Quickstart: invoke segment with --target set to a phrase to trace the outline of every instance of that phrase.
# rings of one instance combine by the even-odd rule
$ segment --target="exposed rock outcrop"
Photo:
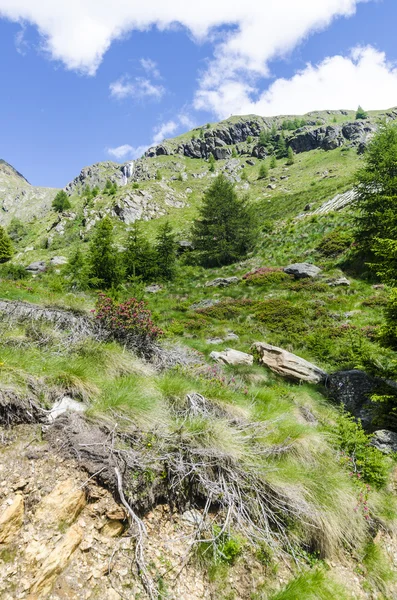
[[[253,356],[249,354],[232,349],[228,349],[222,352],[213,352],[209,355],[215,362],[222,363],[229,365],[242,365],[253,366]]]
[[[397,386],[394,382],[372,377],[363,371],[357,370],[350,370],[348,371],[340,371],[330,375],[327,379],[326,385],[330,398],[339,404],[341,404],[352,414],[361,421],[364,427],[371,430],[375,429],[373,424],[379,417],[379,413],[384,411],[382,405],[371,400],[373,394],[397,396]],[[388,426],[387,422],[378,422],[378,426]]]
[[[379,430],[374,432],[371,444],[385,454],[397,453],[397,433],[387,430]]]
[[[23,522],[24,516],[24,499],[21,494],[17,494],[10,504],[0,516],[0,545],[10,543],[18,534]]]
[[[233,277],[225,278],[216,278],[216,279],[206,283],[206,287],[227,287],[231,285],[236,284],[239,282],[239,278],[234,276]]]
[[[321,272],[320,268],[312,264],[308,263],[298,263],[287,266],[283,269],[285,273],[293,276],[297,279],[308,278],[314,278],[318,276]]]
[[[257,342],[253,346],[258,355],[260,362],[269,368],[274,372],[280,375],[296,381],[304,381],[316,384],[323,382],[327,375],[324,371],[313,364],[298,356],[280,348],[261,342]]]

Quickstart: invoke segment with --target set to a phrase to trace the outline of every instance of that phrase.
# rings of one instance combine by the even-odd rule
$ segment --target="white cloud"
[[[157,79],[161,77],[161,75],[156,62],[149,58],[141,58],[140,61],[141,66],[147,74],[152,76]]]
[[[184,113],[181,113],[176,120],[171,120],[163,123],[154,128],[153,133],[152,140],[150,144],[135,147],[128,144],[125,144],[115,148],[108,148],[107,153],[118,160],[126,160],[140,158],[148,148],[160,144],[165,139],[173,135],[183,128],[186,129],[191,129],[191,121],[189,116]]]
[[[282,114],[303,114],[312,110],[331,109],[356,109],[360,103],[368,110],[395,106],[397,99],[397,67],[387,62],[385,54],[369,46],[355,48],[349,56],[335,56],[327,58],[317,65],[308,64],[305,69],[297,73],[290,79],[278,79],[253,102],[251,95],[255,90],[242,83],[228,81],[213,89],[200,89],[196,96],[195,108],[211,110],[224,119],[232,114],[247,114],[254,113],[268,116]]]
[[[112,156],[118,160],[129,157],[133,153],[134,149],[133,147],[127,144],[126,144],[113,148],[108,148],[107,151],[110,156]]]
[[[137,77],[132,79],[126,75],[116,81],[111,83],[109,87],[110,88],[111,96],[120,99],[124,99],[130,97],[135,99],[150,98],[160,100],[165,93],[165,89],[163,86],[155,84],[148,79],[140,77]]]
[[[178,127],[178,123],[172,120],[162,124],[155,129],[155,134],[153,137],[152,144],[158,144],[162,142],[165,138],[172,135],[177,131]]]
[[[176,23],[186,28],[196,40],[201,40],[208,36],[213,29],[225,25],[230,26],[229,34],[220,39],[216,38],[215,60],[208,72],[208,82],[218,83],[242,69],[263,75],[267,73],[267,63],[272,57],[286,53],[292,49],[311,32],[325,28],[335,17],[352,15],[359,3],[372,0],[273,0],[248,0],[241,2],[226,0],[191,2],[179,0],[152,0],[146,3],[135,0],[68,0],[69,2],[48,0],[0,0],[0,15],[13,21],[30,23],[37,27],[43,40],[44,47],[52,59],[62,61],[67,68],[93,75],[113,41],[135,30],[144,31],[155,25],[159,30],[171,29]]]

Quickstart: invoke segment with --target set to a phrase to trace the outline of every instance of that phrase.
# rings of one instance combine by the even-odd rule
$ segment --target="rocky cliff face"
[[[36,187],[30,185],[23,175],[21,174],[4,160],[0,160],[0,225],[7,225],[13,217],[27,221],[44,216],[50,208],[53,199],[57,191],[56,189]]]
[[[260,158],[265,156],[266,152],[258,143],[259,134],[263,131],[268,131],[275,127],[280,136],[283,122],[290,117],[265,118],[258,116],[246,116],[228,120],[207,129],[201,129],[189,139],[182,139],[168,140],[156,146],[152,147],[145,153],[145,157],[152,158],[158,156],[179,154],[192,158],[208,159],[211,154],[218,160],[225,159],[232,155],[232,145],[238,154],[246,154]],[[319,113],[311,113],[307,116],[305,126],[292,131],[285,131],[287,144],[291,146],[296,153],[305,152],[318,149],[331,150],[345,145],[356,148],[361,153],[378,128],[379,118],[371,118],[363,120],[353,120],[338,124],[331,123]],[[397,110],[392,109],[380,117],[393,120],[397,118]],[[326,116],[351,116],[345,111],[328,111]]]

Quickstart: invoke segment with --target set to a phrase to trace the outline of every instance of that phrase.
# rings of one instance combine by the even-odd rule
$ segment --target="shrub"
[[[238,300],[226,300],[215,305],[207,308],[198,309],[197,313],[208,316],[217,320],[232,319],[236,317],[243,312],[246,308],[251,308],[257,304],[254,301],[249,299],[242,299]]]
[[[163,334],[162,330],[155,325],[145,302],[132,298],[123,303],[118,303],[101,292],[98,297],[95,312],[95,318],[114,339],[130,346],[144,355],[150,355],[154,342]]]
[[[212,562],[216,564],[223,563],[233,565],[242,552],[242,545],[239,539],[231,536],[228,532],[222,532],[219,526],[214,525],[212,529],[213,537],[214,541],[205,541],[201,542],[198,548],[199,557],[206,562]]]
[[[17,242],[27,235],[27,230],[24,224],[20,220],[15,217],[13,217],[7,229],[7,232],[12,241]]]
[[[280,298],[271,298],[257,303],[257,308],[255,312],[255,317],[261,322],[265,324],[268,330],[273,332],[296,333],[302,332],[307,330],[307,324],[306,322],[308,314],[307,307],[302,305],[298,306],[287,300]]]
[[[267,162],[263,161],[260,166],[258,177],[258,179],[264,179],[268,177],[269,171],[268,167]]]
[[[342,462],[346,465],[350,472],[351,476],[359,481],[361,480],[379,489],[385,486],[388,481],[390,470],[390,461],[377,449],[370,445],[371,437],[365,433],[360,422],[356,422],[353,416],[343,412],[338,418],[337,423],[337,428],[335,432],[337,443],[342,452]]]
[[[288,274],[284,273],[281,268],[269,267],[263,267],[252,272],[245,274],[242,279],[248,283],[257,285],[274,284],[281,283],[287,281],[292,278]]]
[[[324,256],[329,257],[337,256],[342,253],[350,247],[353,241],[353,236],[351,232],[341,229],[335,229],[329,233],[324,236],[319,243],[316,248],[318,252]]]
[[[17,264],[8,264],[4,264],[0,266],[0,279],[16,280],[27,279],[30,275],[26,270],[24,266]]]
[[[270,161],[270,168],[272,169],[277,167],[277,159],[275,155],[272,155]]]

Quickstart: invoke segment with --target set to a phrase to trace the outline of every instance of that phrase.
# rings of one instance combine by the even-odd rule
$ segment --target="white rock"
[[[73,412],[84,413],[86,410],[86,406],[80,402],[78,402],[69,397],[65,397],[58,401],[54,404],[50,412],[47,417],[49,422],[53,422],[60,416],[68,411]]]
[[[253,356],[246,353],[242,352],[232,349],[228,349],[222,352],[213,352],[209,355],[213,360],[219,363],[223,363],[229,365],[244,365],[253,366]]]
[[[317,384],[323,381],[327,374],[315,365],[283,349],[262,342],[258,342],[253,345],[259,356],[259,361],[268,367],[274,372],[285,377],[299,381],[304,381]]]

